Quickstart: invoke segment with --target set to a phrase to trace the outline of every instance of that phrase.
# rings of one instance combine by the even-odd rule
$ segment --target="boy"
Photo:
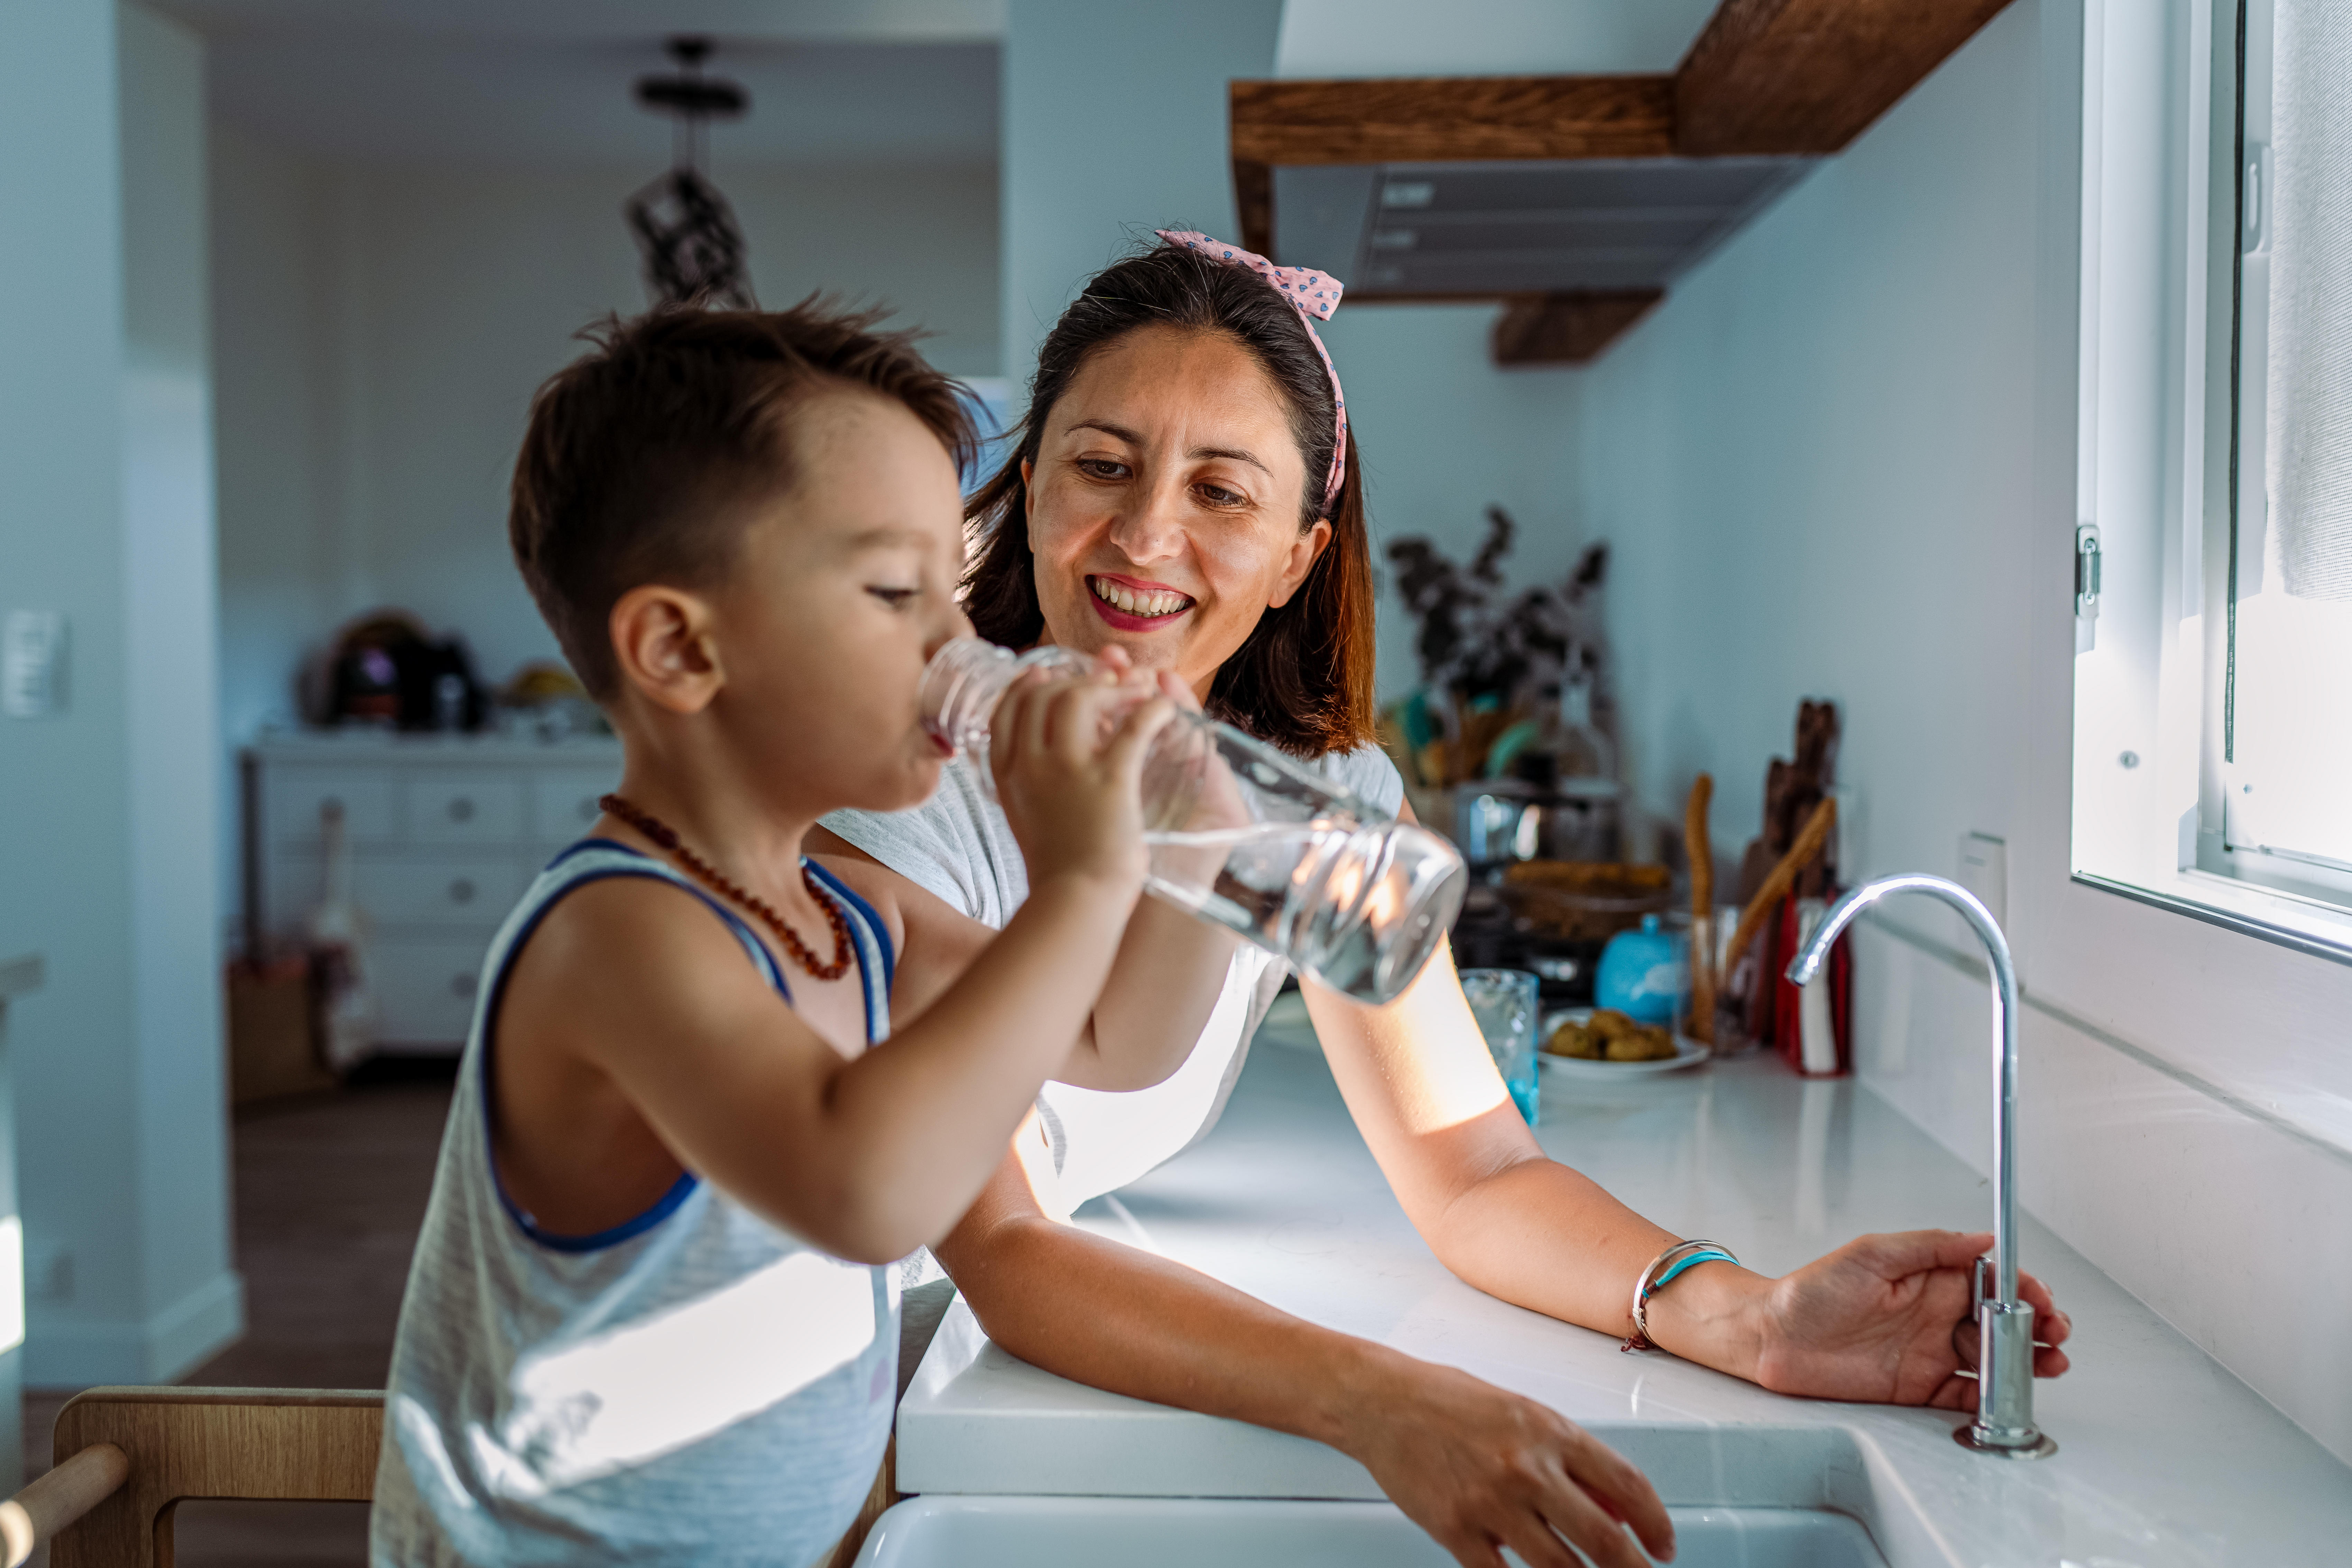
[[[551,380],[536,397],[514,479],[509,532],[522,574],[572,663],[624,741],[625,774],[594,833],[543,872],[494,940],[398,1328],[372,1531],[377,1563],[815,1563],[852,1521],[880,1460],[892,1412],[898,1291],[888,1263],[944,1234],[979,1191],[1047,1075],[1097,1088],[1141,1088],[1181,1061],[1215,998],[1214,936],[1177,931],[1148,1019],[1096,1010],[1145,869],[1136,783],[1144,746],[1170,710],[1114,676],[1019,686],[998,712],[991,757],[1034,891],[1000,936],[869,866],[804,861],[801,837],[823,812],[917,805],[935,787],[943,753],[918,721],[917,678],[940,643],[970,630],[953,599],[963,554],[957,464],[971,439],[954,386],[870,322],[806,306],[782,314],[667,310],[604,330],[595,351]]]

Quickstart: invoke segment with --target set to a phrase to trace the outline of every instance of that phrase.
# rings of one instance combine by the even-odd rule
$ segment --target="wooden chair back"
[[[46,1542],[51,1568],[173,1568],[175,1507],[185,1500],[372,1500],[383,1426],[384,1395],[375,1391],[277,1390],[163,1387],[101,1387],[80,1394],[61,1411],[55,1426],[55,1468],[0,1507],[0,1563],[15,1568]],[[874,1521],[896,1500],[894,1437],[856,1522],[824,1560],[830,1568],[849,1568]]]
[[[213,1389],[170,1387],[103,1387],[81,1393],[61,1411],[55,1426],[55,1457],[60,1467],[86,1449],[111,1444],[129,1460],[124,1483],[51,1542],[51,1568],[172,1568],[175,1505],[186,1500],[371,1500],[382,1433],[384,1395],[375,1391]]]

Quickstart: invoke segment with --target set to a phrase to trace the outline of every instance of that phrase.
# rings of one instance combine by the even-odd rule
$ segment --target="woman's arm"
[[[1448,949],[1441,948],[1412,988],[1385,1008],[1366,1007],[1308,982],[1304,988],[1317,1033],[1350,1111],[1416,1229],[1453,1273],[1492,1295],[1565,1321],[1621,1336],[1631,1332],[1631,1293],[1643,1268],[1678,1238],[1636,1215],[1588,1178],[1546,1156],[1508,1098],[1462,993]],[[1952,1331],[1969,1314],[1971,1262],[1990,1238],[1935,1231],[1864,1237],[1778,1281],[1720,1262],[1690,1268],[1650,1303],[1650,1338],[1663,1349],[1783,1393],[1957,1407],[1971,1396]],[[2038,1280],[2020,1286],[2038,1311],[2038,1374],[2063,1373],[2068,1323]]]
[[[1549,1531],[1557,1530],[1602,1565],[1633,1567],[1643,1561],[1611,1515],[1628,1521],[1654,1554],[1671,1552],[1672,1527],[1649,1483],[1618,1456],[1548,1408],[1471,1377],[1295,1318],[1184,1267],[1076,1228],[1049,1215],[1038,1194],[1055,1190],[1049,1153],[1033,1118],[976,1204],[936,1253],[993,1342],[1036,1366],[1092,1386],[1321,1440],[1362,1462],[1394,1502],[1465,1564],[1494,1564],[1496,1542],[1512,1546],[1528,1563],[1571,1568],[1572,1560]]]

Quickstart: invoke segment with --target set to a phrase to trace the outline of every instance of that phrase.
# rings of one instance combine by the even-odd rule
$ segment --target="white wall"
[[[1374,559],[1381,571],[1378,686],[1382,702],[1402,695],[1420,684],[1415,624],[1393,594],[1385,550],[1389,541],[1410,535],[1427,536],[1465,564],[1486,538],[1487,504],[1500,504],[1520,529],[1507,568],[1514,587],[1564,580],[1582,535],[1574,514],[1575,425],[1581,381],[1569,370],[1500,370],[1492,362],[1488,338],[1497,309],[1487,305],[1343,307],[1322,330],[1348,396],[1351,428],[1360,446]]]
[[[1228,146],[1227,82],[1271,75],[1282,0],[1189,0],[1185,5],[1104,6],[1081,0],[1010,0],[1003,54],[1003,373],[1024,388],[1034,370],[1035,347],[1087,279],[1160,227],[1194,229],[1236,239]]]
[[[340,608],[365,593],[342,535],[331,478],[337,425],[332,416],[329,282],[333,247],[327,223],[329,189],[320,170],[217,121],[212,128],[211,221],[220,614],[220,718],[233,743],[250,736],[264,721],[292,719],[292,668],[301,650],[334,624]]]
[[[232,746],[266,721],[290,721],[295,666],[345,617],[381,604],[398,605],[471,639],[486,678],[502,680],[519,662],[556,653],[509,561],[505,538],[505,488],[533,389],[582,349],[572,334],[605,311],[635,312],[646,301],[621,204],[651,171],[321,165],[226,127],[214,178],[220,377],[224,717]],[[900,321],[933,330],[925,350],[941,368],[964,376],[996,374],[996,201],[993,166],[717,167],[745,228],[755,291],[772,307],[821,289],[896,307]]]
[[[207,447],[202,47],[183,27],[130,7],[43,0],[0,8],[0,605],[62,610],[71,635],[68,701],[56,716],[0,723],[0,950],[45,952],[49,983],[11,1014],[19,1169],[31,1273],[25,1376],[29,1383],[145,1382],[173,1377],[238,1331],[242,1290],[229,1268],[218,951],[212,915],[220,847],[214,827],[212,501]]]
[[[135,1080],[142,1188],[139,1236],[152,1310],[143,1332],[150,1373],[173,1376],[242,1328],[241,1284],[230,1270],[220,947],[213,920],[226,857],[213,785],[201,763],[217,734],[216,595],[203,43],[189,28],[135,5],[120,6],[125,350],[122,441],[127,658],[137,677],[129,689],[130,837],[140,1060]]]
[[[1671,72],[1717,7],[1717,0],[1453,0],[1441,6],[1420,0],[1286,0],[1279,36],[1276,74],[1288,78]]]
[[[1846,726],[1839,774],[1862,794],[1861,869],[1955,871],[1957,837],[1974,828],[2009,842],[2009,923],[2028,991],[2021,1172],[2025,1201],[2045,1222],[2347,1459],[2352,1446],[2352,1156],[2323,1113],[2352,1094],[2352,972],[2068,882],[2081,6],[2074,0],[2019,0],[1887,116],[1672,290],[1664,306],[1583,375],[1575,476],[1581,525],[1617,546],[1612,609],[1634,785],[1651,810],[1674,815],[1696,770],[1716,773],[1717,844],[1735,846],[1758,830],[1763,758],[1786,750],[1800,696],[1836,699]],[[1983,984],[1952,962],[1958,929],[1934,909],[1895,908],[1862,932],[1856,1005],[1864,1081],[1982,1169],[1990,1108]]]

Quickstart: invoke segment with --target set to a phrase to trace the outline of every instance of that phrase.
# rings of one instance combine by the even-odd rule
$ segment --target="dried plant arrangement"
[[[1458,564],[1425,536],[1399,538],[1387,547],[1397,593],[1417,622],[1415,645],[1423,687],[1395,710],[1391,744],[1409,777],[1426,788],[1444,787],[1478,775],[1496,739],[1536,714],[1557,709],[1564,685],[1581,681],[1593,696],[1593,721],[1606,732],[1613,731],[1601,602],[1608,559],[1605,542],[1587,547],[1564,582],[1508,593],[1504,568],[1517,535],[1515,521],[1501,506],[1487,507],[1487,533],[1468,565]]]

